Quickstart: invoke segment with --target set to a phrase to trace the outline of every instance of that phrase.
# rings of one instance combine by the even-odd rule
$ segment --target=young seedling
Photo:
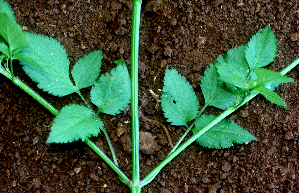
[[[70,63],[65,50],[61,44],[52,38],[35,34],[23,32],[21,27],[16,22],[14,13],[7,2],[0,0],[0,72],[34,98],[46,108],[55,116],[47,143],[70,143],[81,139],[102,158],[118,175],[121,181],[129,187],[132,192],[140,192],[142,187],[151,182],[163,167],[187,147],[195,141],[202,147],[219,149],[228,148],[236,144],[246,144],[256,139],[253,135],[233,122],[224,119],[229,115],[259,94],[261,94],[272,103],[286,107],[285,102],[273,91],[279,84],[294,81],[285,75],[299,63],[299,58],[280,73],[262,68],[274,61],[277,50],[277,42],[274,34],[269,26],[254,35],[248,44],[239,46],[216,59],[204,73],[201,80],[201,88],[206,103],[200,108],[199,102],[191,85],[174,69],[166,68],[163,91],[161,98],[161,105],[166,119],[172,125],[186,127],[186,131],[179,140],[166,158],[143,179],[140,179],[139,154],[138,81],[138,50],[141,0],[133,0],[132,45],[131,79],[123,59],[116,61],[117,67],[105,74],[100,75],[102,51],[95,51],[81,58],[72,69],[70,76],[69,71]],[[132,176],[131,180],[118,166],[117,159],[104,125],[100,117],[102,113],[113,115],[119,114],[123,109],[129,105],[131,99],[132,125]],[[65,106],[59,111],[15,76],[13,72],[13,60],[19,60],[26,74],[37,84],[38,88],[55,96],[62,97],[76,92],[86,105],[73,104]],[[98,135],[101,131],[105,135],[112,155],[112,160],[97,147],[89,138]],[[219,116],[203,114],[204,110],[211,106],[224,110]],[[85,99],[80,90],[91,86],[90,98],[91,104]],[[191,130],[193,135],[183,143],[181,142]]]

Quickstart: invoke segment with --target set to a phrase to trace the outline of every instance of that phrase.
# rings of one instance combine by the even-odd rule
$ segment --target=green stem
[[[117,165],[118,167],[118,163],[117,158],[115,153],[110,139],[106,130],[105,129],[104,127],[102,130],[103,131],[105,136],[110,150],[112,154],[113,160],[116,166]]]
[[[299,58],[298,58],[283,70],[280,72],[280,74],[285,75],[286,74],[299,64]]]
[[[140,192],[141,188],[139,187],[140,181],[140,176],[139,153],[139,122],[138,99],[138,63],[139,41],[139,32],[140,22],[141,4],[141,0],[133,0],[133,5],[132,28],[131,51],[131,80],[132,78],[131,85],[131,106],[132,128],[132,182],[131,191],[135,193],[136,192]]]
[[[129,186],[130,184],[130,179],[120,170],[116,164],[114,164],[112,160],[97,147],[90,139],[87,139],[86,141],[85,139],[85,143],[93,150],[108,164],[118,175],[122,181],[124,183]]]
[[[54,107],[38,94],[24,83],[22,81],[15,77],[11,77],[12,82],[18,86],[31,96],[36,100],[48,110],[55,116],[57,116],[59,112],[58,110],[54,108]]]

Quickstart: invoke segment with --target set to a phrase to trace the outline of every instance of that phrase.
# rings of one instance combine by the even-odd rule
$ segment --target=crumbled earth
[[[173,142],[177,141],[184,131],[181,127],[169,126],[164,117],[160,105],[150,90],[157,94],[161,93],[165,69],[168,64],[178,70],[181,75],[185,76],[195,90],[202,106],[204,102],[200,87],[200,81],[204,71],[217,57],[233,47],[247,43],[254,34],[269,24],[278,39],[278,54],[274,62],[267,68],[277,71],[282,70],[299,56],[299,11],[298,0],[275,0],[271,1],[257,0],[148,0],[143,3],[141,17],[139,82],[140,108],[144,116],[166,125]],[[299,146],[298,101],[298,67],[287,74],[296,81],[281,85],[276,91],[287,103],[288,109],[271,104],[260,95],[241,108],[229,118],[256,136],[257,140],[246,145],[237,145],[232,148],[220,150],[203,149],[194,143],[163,169],[153,182],[143,188],[143,192],[184,193],[193,192],[299,192],[298,159]],[[128,188],[120,182],[116,174],[91,150],[82,142],[58,145],[46,143],[53,117],[48,111],[4,77],[0,75],[0,182],[1,192],[130,192]],[[132,3],[128,0],[113,0],[109,1],[99,0],[8,0],[16,14],[17,20],[25,31],[42,34],[55,38],[64,45],[72,65],[87,53],[101,49],[104,57],[102,69],[103,74],[116,66],[112,61],[123,58],[130,69],[130,38]],[[130,109],[115,117],[103,115],[101,117],[112,140],[121,168],[127,175],[131,177],[130,126]],[[140,153],[141,178],[147,174],[166,157],[171,147],[162,126],[141,120],[140,125],[141,131],[151,133],[153,143],[157,143],[154,150]],[[59,98],[34,89],[58,109],[70,103],[82,103],[76,95]],[[14,63],[16,76],[35,89],[37,85],[25,75],[18,63]],[[103,134],[92,139],[107,155],[111,156]],[[220,110],[209,108],[207,114],[219,114]],[[84,89],[84,95],[89,97],[89,89]]]

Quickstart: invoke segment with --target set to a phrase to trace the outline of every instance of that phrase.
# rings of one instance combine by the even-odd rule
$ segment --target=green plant
[[[143,179],[140,179],[139,156],[139,128],[138,95],[138,53],[141,0],[133,0],[132,45],[131,79],[123,59],[116,61],[117,67],[106,74],[100,75],[102,55],[101,51],[95,51],[81,58],[75,65],[71,71],[71,78],[69,74],[70,62],[62,45],[52,38],[30,33],[25,33],[15,20],[15,16],[8,3],[3,0],[0,0],[0,73],[4,75],[34,98],[52,113],[55,117],[47,143],[69,143],[80,139],[98,154],[118,175],[121,181],[131,188],[131,192],[140,192],[142,187],[151,182],[164,166],[168,163],[188,146],[195,141],[201,146],[211,148],[227,148],[237,144],[247,143],[255,139],[255,137],[232,121],[225,120],[225,118],[257,95],[262,94],[265,98],[274,103],[286,107],[285,102],[272,91],[280,84],[293,81],[293,79],[284,75],[299,63],[299,58],[280,73],[262,68],[273,62],[278,48],[275,37],[269,26],[256,34],[247,45],[242,45],[231,50],[217,59],[205,72],[201,81],[201,88],[206,103],[200,110],[199,102],[190,84],[174,69],[166,68],[163,91],[161,98],[161,105],[166,119],[173,125],[187,127],[186,131],[165,159]],[[129,104],[131,99],[132,128],[132,180],[118,167],[117,159],[108,135],[100,118],[101,113],[113,115],[119,114]],[[59,111],[15,76],[13,72],[13,60],[19,60],[26,74],[34,81],[38,83],[38,87],[44,91],[56,96],[62,97],[76,92],[83,101],[85,105],[72,104],[64,107]],[[112,160],[99,149],[89,138],[97,135],[101,132],[105,135],[112,155]],[[209,105],[225,111],[218,116],[202,114]],[[79,90],[92,86],[90,97],[93,106],[87,102]],[[191,130],[194,134],[183,143],[181,142]],[[96,107],[96,111],[92,110]]]

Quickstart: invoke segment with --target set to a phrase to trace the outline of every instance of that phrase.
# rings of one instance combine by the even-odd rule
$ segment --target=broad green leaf
[[[15,14],[14,13],[11,7],[8,2],[4,1],[5,0],[0,0],[0,13],[4,13],[9,17],[14,20],[16,20]]]
[[[286,108],[287,107],[284,101],[275,93],[269,89],[262,86],[259,86],[255,88],[254,87],[253,91],[257,92],[263,95],[266,99],[275,104],[280,105]]]
[[[241,46],[233,48],[233,49],[228,51],[227,54],[225,54],[219,57],[214,63],[221,80],[225,82],[241,88],[248,88],[247,83],[246,85],[249,69],[247,62],[245,58],[245,51],[246,47],[242,44]]]
[[[90,97],[93,104],[94,104],[99,108],[99,112],[114,115],[121,113],[122,110],[129,105],[131,97],[131,87],[130,78],[127,67],[124,62],[120,64],[114,69],[110,72],[108,72],[104,75],[101,76],[99,82],[95,83],[95,84],[92,88]]]
[[[253,140],[257,140],[256,139],[252,134],[235,123],[233,121],[229,121],[224,119],[217,124],[209,130],[196,140],[196,141],[200,146],[208,148],[216,148],[214,149],[228,148],[233,146],[233,144],[239,144],[248,143]],[[213,115],[202,115],[202,116],[198,118],[195,122],[195,128],[192,130],[194,134],[201,130],[202,129],[210,123],[217,117]]]
[[[259,86],[266,83],[272,84],[273,83],[281,84],[282,83],[292,82],[293,80],[293,79],[284,75],[281,75],[280,73],[265,69],[261,69],[263,68],[256,70],[257,81],[257,85]]]
[[[100,132],[100,128],[103,129],[104,125],[99,117],[95,116],[93,112],[87,107],[75,104],[71,104],[73,105],[63,107],[59,114],[55,117],[47,143],[68,143],[76,141],[80,139],[83,141],[93,136],[97,136]]]
[[[275,57],[276,57],[277,47],[277,41],[274,34],[274,33],[268,25],[267,27],[259,32],[253,36],[249,43],[245,53],[245,56],[251,70],[255,71],[259,68],[266,66],[272,62],[273,62]]]
[[[29,42],[28,33],[27,35],[24,31],[23,33],[21,26],[17,24],[15,20],[11,18],[7,15],[4,13],[0,13],[0,34],[9,46],[10,50],[13,52],[17,51],[26,47],[28,47],[27,46]]]
[[[93,85],[100,74],[102,61],[102,52],[103,51],[99,50],[90,53],[82,58],[77,62],[72,70],[72,76],[75,82],[75,84],[78,90],[89,87]]]
[[[173,125],[182,126],[186,126],[187,128],[189,122],[196,118],[199,108],[199,103],[194,91],[192,87],[183,76],[179,75],[177,71],[174,69],[169,70],[167,66],[164,79],[164,83],[163,92],[161,98],[161,102],[162,110],[164,111],[164,115],[168,122],[169,122]]]
[[[204,75],[201,79],[201,89],[205,99],[205,105],[208,106],[213,106],[218,108],[224,110],[232,106],[236,101],[236,95],[233,93],[223,89],[224,85],[222,81],[220,79],[219,81],[219,76],[216,69],[212,63],[209,68],[208,67],[204,73]]]
[[[26,49],[21,50],[20,54],[27,58],[26,62],[21,61],[24,70],[29,76],[32,80],[38,83],[38,87],[43,90],[47,92],[56,96],[64,96],[76,92],[76,88],[70,79],[69,74],[69,67],[70,63],[68,57],[64,48],[59,42],[52,38],[35,34],[29,34],[30,39],[30,43]],[[37,64],[39,64],[40,68],[36,67]]]
[[[7,56],[11,55],[9,53],[9,49],[7,45],[3,42],[0,42],[0,52],[1,52]]]

